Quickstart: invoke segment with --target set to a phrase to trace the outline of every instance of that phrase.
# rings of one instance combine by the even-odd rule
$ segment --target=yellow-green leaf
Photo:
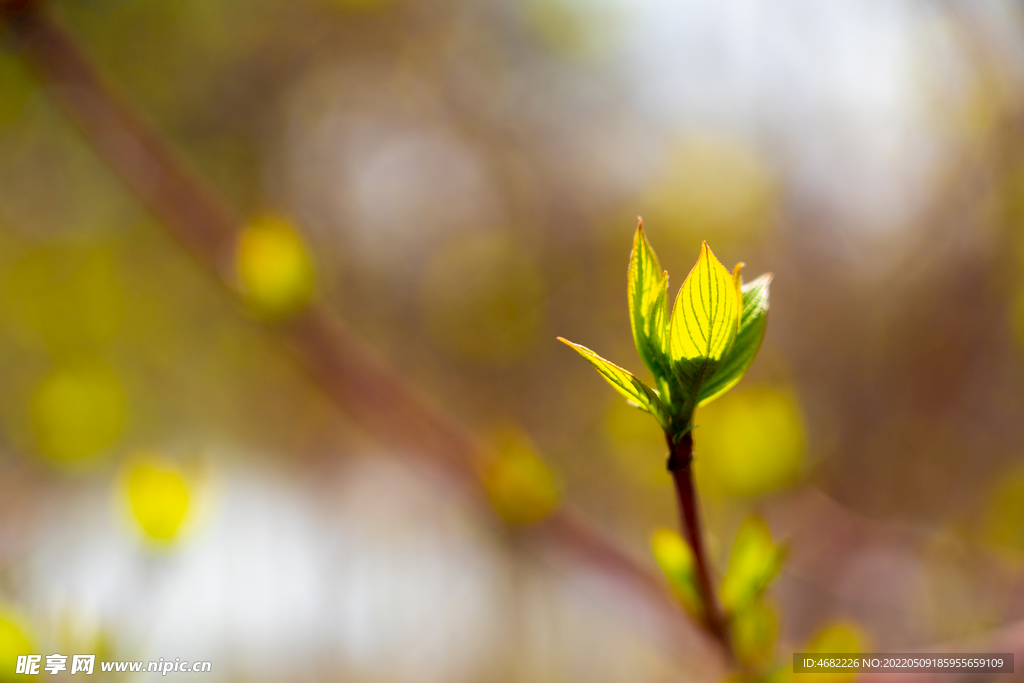
[[[721,360],[729,353],[735,341],[740,319],[740,298],[738,288],[732,275],[718,260],[704,241],[697,262],[685,280],[673,306],[670,327],[670,353],[680,380],[696,394],[700,384],[711,376]]]
[[[690,614],[699,620],[704,620],[704,610],[697,583],[695,558],[691,548],[678,532],[667,528],[662,528],[654,532],[651,539],[651,546],[654,556],[660,567],[667,577],[675,594]]]
[[[741,612],[733,616],[731,623],[731,631],[736,658],[744,665],[751,668],[762,667],[771,660],[778,631],[778,618],[774,609],[762,599],[752,600]]]
[[[665,407],[656,391],[644,383],[626,370],[601,357],[588,348],[558,336],[559,340],[575,350],[596,368],[599,373],[621,394],[639,407],[655,416],[664,429],[668,424],[668,416]]]
[[[636,347],[642,361],[656,378],[664,378],[669,374],[668,351],[668,306],[667,297],[668,275],[661,267],[657,257],[647,238],[640,220],[635,234],[628,272],[628,298],[631,326]]]
[[[737,614],[764,592],[781,567],[785,554],[785,549],[773,543],[768,525],[761,518],[751,517],[740,527],[731,555],[728,569],[720,591],[722,605],[728,614]]]
[[[742,312],[735,342],[730,352],[717,368],[713,376],[700,387],[698,405],[704,405],[726,392],[742,379],[759,351],[765,331],[769,304],[769,285],[774,277],[769,272],[742,286]]]

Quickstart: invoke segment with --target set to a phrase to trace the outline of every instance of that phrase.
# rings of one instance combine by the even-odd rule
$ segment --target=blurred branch
[[[37,70],[46,88],[99,152],[189,252],[234,292],[231,263],[239,217],[207,188],[130,105],[116,97],[69,34],[38,3],[27,0],[0,0],[0,16],[5,16],[20,51]],[[477,475],[491,457],[487,449],[426,397],[408,385],[377,353],[341,320],[322,305],[313,305],[298,317],[270,328],[318,385],[386,445],[400,453],[420,455],[442,469],[484,507]],[[672,634],[671,647],[681,660],[704,669],[704,675],[716,676],[726,668],[719,647],[673,603],[659,578],[614,543],[579,511],[567,505],[546,520],[514,535],[549,558],[568,555],[573,562],[586,564],[659,616],[657,635]]]
[[[787,572],[836,597],[861,601],[891,601],[892,586],[878,586],[879,594],[871,593],[871,587],[860,583],[854,588],[837,585],[837,577],[856,557],[911,549],[915,557],[934,536],[911,528],[894,529],[853,512],[812,487],[807,487],[776,506],[771,516],[774,526],[788,536],[794,552]],[[980,637],[916,647],[878,648],[882,651],[913,652],[923,654],[980,653],[1013,653],[1018,668],[1024,660],[1024,621],[1015,621],[996,628]],[[856,679],[857,683],[880,683],[897,680],[903,683],[963,683],[988,679],[976,673],[921,673],[861,673]],[[974,563],[981,568],[984,581],[998,585],[1005,580],[994,557],[980,552],[977,547],[968,547]],[[990,674],[994,681],[1002,674]],[[1008,590],[1004,600],[1011,600]]]
[[[999,628],[984,638],[964,641],[921,649],[920,654],[973,653],[1013,653],[1015,673],[1011,678],[1018,681],[1024,656],[1024,621],[1018,621]],[[856,679],[858,683],[885,683],[889,681],[898,681],[902,683],[970,683],[983,680],[1003,680],[1004,674],[982,674],[966,672],[950,673],[863,673]]]

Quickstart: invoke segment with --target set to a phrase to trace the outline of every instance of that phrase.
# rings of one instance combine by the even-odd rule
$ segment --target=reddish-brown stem
[[[672,434],[666,432],[666,438],[669,448],[668,469],[673,476],[683,532],[694,553],[697,572],[698,587],[705,610],[706,626],[719,642],[731,660],[732,649],[727,627],[719,607],[712,584],[710,571],[703,544],[699,515],[699,505],[692,475],[693,446],[692,431],[688,431],[675,441]]]

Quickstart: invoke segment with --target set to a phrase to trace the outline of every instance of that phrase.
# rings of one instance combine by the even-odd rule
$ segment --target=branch
[[[6,17],[20,51],[34,67],[51,96],[84,133],[89,141],[182,245],[232,292],[231,259],[240,218],[205,186],[131,106],[116,97],[69,34],[33,0],[0,0],[0,18]],[[422,394],[407,384],[367,343],[323,305],[315,304],[290,322],[269,327],[309,375],[341,407],[394,451],[420,456],[440,468],[467,491],[471,500],[486,507],[477,474],[492,455],[469,433]],[[690,666],[703,667],[708,677],[717,677],[727,668],[713,642],[686,617],[670,597],[659,578],[625,552],[576,509],[566,505],[547,520],[514,536],[551,560],[567,554],[573,562],[587,565],[659,616],[657,634],[672,633],[671,650]]]

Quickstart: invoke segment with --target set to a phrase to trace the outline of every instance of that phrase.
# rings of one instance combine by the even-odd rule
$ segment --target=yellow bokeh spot
[[[492,439],[497,456],[484,470],[483,481],[488,495],[496,511],[507,523],[519,525],[532,523],[543,519],[556,509],[561,499],[561,487],[553,472],[540,456],[525,434],[515,428],[504,427],[496,431]]]
[[[576,61],[593,61],[609,53],[616,43],[616,39],[622,35],[620,30],[621,24],[619,13],[609,3],[598,0],[523,0],[523,18],[527,28],[550,48],[564,56]]]
[[[700,488],[712,495],[755,496],[771,492],[792,483],[801,476],[804,460],[804,420],[798,402],[793,392],[762,388],[730,392],[697,411],[695,417],[695,471]]]
[[[359,13],[369,13],[381,11],[389,7],[394,4],[394,0],[332,0],[333,4],[343,10],[348,12]]]
[[[147,460],[133,466],[127,478],[127,493],[134,517],[149,538],[159,541],[169,541],[175,537],[188,510],[189,497],[184,478],[173,465],[153,460]]]
[[[498,233],[483,233],[459,239],[445,246],[428,263],[421,285],[421,305],[428,333],[440,346],[475,361],[494,363],[510,362],[524,355],[537,339],[544,318],[545,289],[542,276],[529,254],[517,246],[505,235]]]
[[[645,219],[662,230],[661,234],[674,235],[680,245],[691,243],[695,239],[713,240],[717,245],[727,238],[749,239],[757,236],[774,221],[777,199],[777,189],[775,181],[767,166],[753,148],[739,139],[722,135],[692,135],[680,139],[670,154],[664,170],[641,200]]]
[[[25,678],[24,674],[15,674],[17,659],[19,655],[37,654],[37,652],[27,634],[27,629],[16,616],[0,608],[0,682],[16,681]]]
[[[988,496],[981,537],[984,542],[1012,560],[1024,561],[1024,467],[1007,472],[995,485]]]
[[[664,434],[657,422],[650,415],[617,398],[610,406],[603,425],[605,435],[608,440],[611,454],[622,471],[633,483],[654,489],[667,489],[671,487],[672,480],[666,469],[667,447]]]
[[[236,244],[235,264],[241,292],[246,302],[254,313],[266,319],[280,319],[295,313],[305,307],[312,297],[315,279],[311,260],[304,242],[288,220],[277,216],[268,216],[255,221],[241,230]]]
[[[835,622],[824,627],[815,634],[804,649],[806,653],[825,654],[833,653],[840,654],[860,654],[866,652],[866,637],[861,629],[857,625],[850,622]],[[801,681],[805,680],[811,683],[848,683],[854,679],[856,673],[840,673],[802,673],[796,676]]]
[[[57,369],[49,375],[37,386],[30,403],[30,417],[37,446],[42,453],[57,462],[64,464],[78,464],[91,459],[116,442],[123,428],[126,410],[126,398],[118,377],[109,369],[96,366],[83,366]]]

